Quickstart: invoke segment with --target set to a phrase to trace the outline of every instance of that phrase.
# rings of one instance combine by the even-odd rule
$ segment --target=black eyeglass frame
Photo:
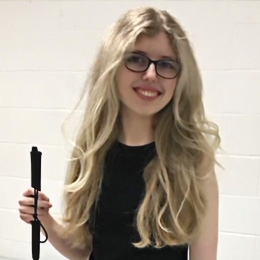
[[[153,60],[148,57],[145,55],[140,53],[134,52],[129,52],[125,54],[128,55],[133,54],[138,55],[139,55],[147,59],[148,61],[147,67],[144,70],[138,71],[131,69],[126,65],[126,63],[127,55],[124,59],[124,62],[127,69],[133,72],[141,73],[146,71],[150,66],[152,64],[154,64],[156,73],[159,76],[165,79],[174,79],[179,76],[182,70],[182,64],[178,61],[170,59]],[[176,75],[172,78],[165,77],[159,74],[157,70],[157,63],[163,61],[169,61],[177,63],[179,65],[179,69]]]

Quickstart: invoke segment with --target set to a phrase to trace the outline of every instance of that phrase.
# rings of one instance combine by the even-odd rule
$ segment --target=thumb
[[[41,200],[48,201],[49,203],[49,197],[45,194],[39,191],[38,195],[38,199]]]

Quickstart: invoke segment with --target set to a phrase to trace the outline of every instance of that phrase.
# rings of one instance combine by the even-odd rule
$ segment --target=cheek
[[[123,89],[127,84],[129,80],[128,70],[127,72],[125,66],[121,66],[118,70],[117,75],[116,73],[116,78],[117,88],[119,89]]]
[[[171,96],[171,99],[173,97],[177,86],[177,82],[175,79],[175,81],[170,83],[166,85],[167,91],[169,96]]]
[[[117,89],[121,84],[122,86],[122,69],[120,66],[116,74],[116,81]]]
[[[139,77],[139,75],[135,73],[130,71],[123,66],[123,67],[118,70],[116,77],[117,88],[119,92],[124,90],[124,92],[128,92],[132,90],[132,88],[137,81],[140,80]]]
[[[125,97],[127,94],[127,89],[129,84],[128,81],[128,77],[127,73],[124,68],[125,67],[120,67],[116,75],[116,87],[119,99],[122,102],[124,102]]]

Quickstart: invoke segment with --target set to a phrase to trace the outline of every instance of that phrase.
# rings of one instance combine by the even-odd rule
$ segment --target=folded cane
[[[42,152],[38,151],[37,147],[32,147],[31,156],[31,187],[34,188],[34,212],[33,216],[35,220],[31,222],[32,228],[32,256],[33,260],[39,260],[40,254],[40,243],[44,243],[48,240],[48,235],[45,229],[41,224],[37,216],[38,193],[41,189],[41,158]],[[42,227],[45,233],[46,237],[45,241],[40,241],[40,228]]]

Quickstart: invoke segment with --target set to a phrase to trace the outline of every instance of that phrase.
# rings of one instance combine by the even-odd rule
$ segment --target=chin
[[[140,116],[147,117],[151,117],[151,118],[155,116],[160,110],[154,110],[152,111],[136,111],[136,114]]]

